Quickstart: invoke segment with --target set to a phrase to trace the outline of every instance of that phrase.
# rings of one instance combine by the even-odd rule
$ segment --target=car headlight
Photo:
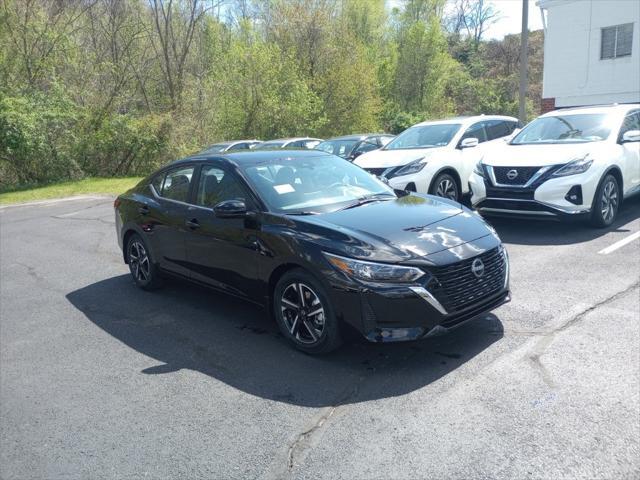
[[[574,175],[583,173],[589,169],[593,162],[593,159],[590,159],[587,154],[584,157],[573,160],[566,164],[554,173],[552,174],[556,177]]]
[[[336,268],[350,277],[369,282],[410,283],[425,275],[425,272],[417,268],[413,267],[377,263],[352,259],[323,252],[328,261]]]
[[[416,173],[422,170],[428,163],[425,157],[421,157],[394,171],[390,171],[389,173],[385,175],[388,178],[407,175]]]
[[[473,172],[481,177],[484,177],[484,170],[482,165],[482,161],[479,161],[475,166]]]

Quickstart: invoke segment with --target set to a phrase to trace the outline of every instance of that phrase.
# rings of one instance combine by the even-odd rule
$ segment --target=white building
[[[543,89],[542,112],[556,108],[609,103],[627,103],[640,101],[640,0],[538,0],[536,4],[540,7],[545,28]]]

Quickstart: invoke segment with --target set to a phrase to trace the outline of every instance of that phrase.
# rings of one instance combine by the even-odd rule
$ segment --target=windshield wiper
[[[308,215],[316,215],[320,213],[321,212],[309,211],[296,211],[292,212],[287,212],[288,215],[301,215],[299,216]]]
[[[380,193],[359,197],[356,201],[341,208],[338,210],[344,210],[360,206],[364,204],[383,200],[384,198],[388,198],[389,200],[393,198],[398,198],[394,195],[389,193]]]

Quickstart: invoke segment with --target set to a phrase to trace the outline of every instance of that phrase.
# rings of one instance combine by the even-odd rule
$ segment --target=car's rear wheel
[[[596,192],[592,208],[592,214],[591,221],[594,226],[599,227],[609,227],[616,219],[621,200],[620,190],[617,179],[612,174],[607,174],[601,182]]]
[[[453,177],[453,176],[447,173],[440,173],[433,182],[430,193],[437,196],[450,199],[456,201],[460,201],[460,194],[457,182]]]
[[[275,287],[273,302],[274,314],[280,329],[284,336],[299,350],[312,354],[321,354],[330,352],[340,346],[341,338],[338,323],[324,288],[311,274],[301,269],[294,269],[282,276]]]
[[[127,244],[127,260],[131,274],[137,286],[145,290],[152,290],[161,286],[161,277],[157,267],[153,260],[146,244],[140,235],[136,234],[132,234],[129,238]]]

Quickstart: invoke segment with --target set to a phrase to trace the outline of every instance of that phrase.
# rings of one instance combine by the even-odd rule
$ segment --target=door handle
[[[140,207],[139,208],[138,210],[140,214],[145,215],[149,214],[150,211],[148,206],[144,205]]]
[[[186,226],[192,229],[195,229],[200,228],[201,225],[200,224],[197,219],[193,218],[195,219],[188,220],[185,222]]]

